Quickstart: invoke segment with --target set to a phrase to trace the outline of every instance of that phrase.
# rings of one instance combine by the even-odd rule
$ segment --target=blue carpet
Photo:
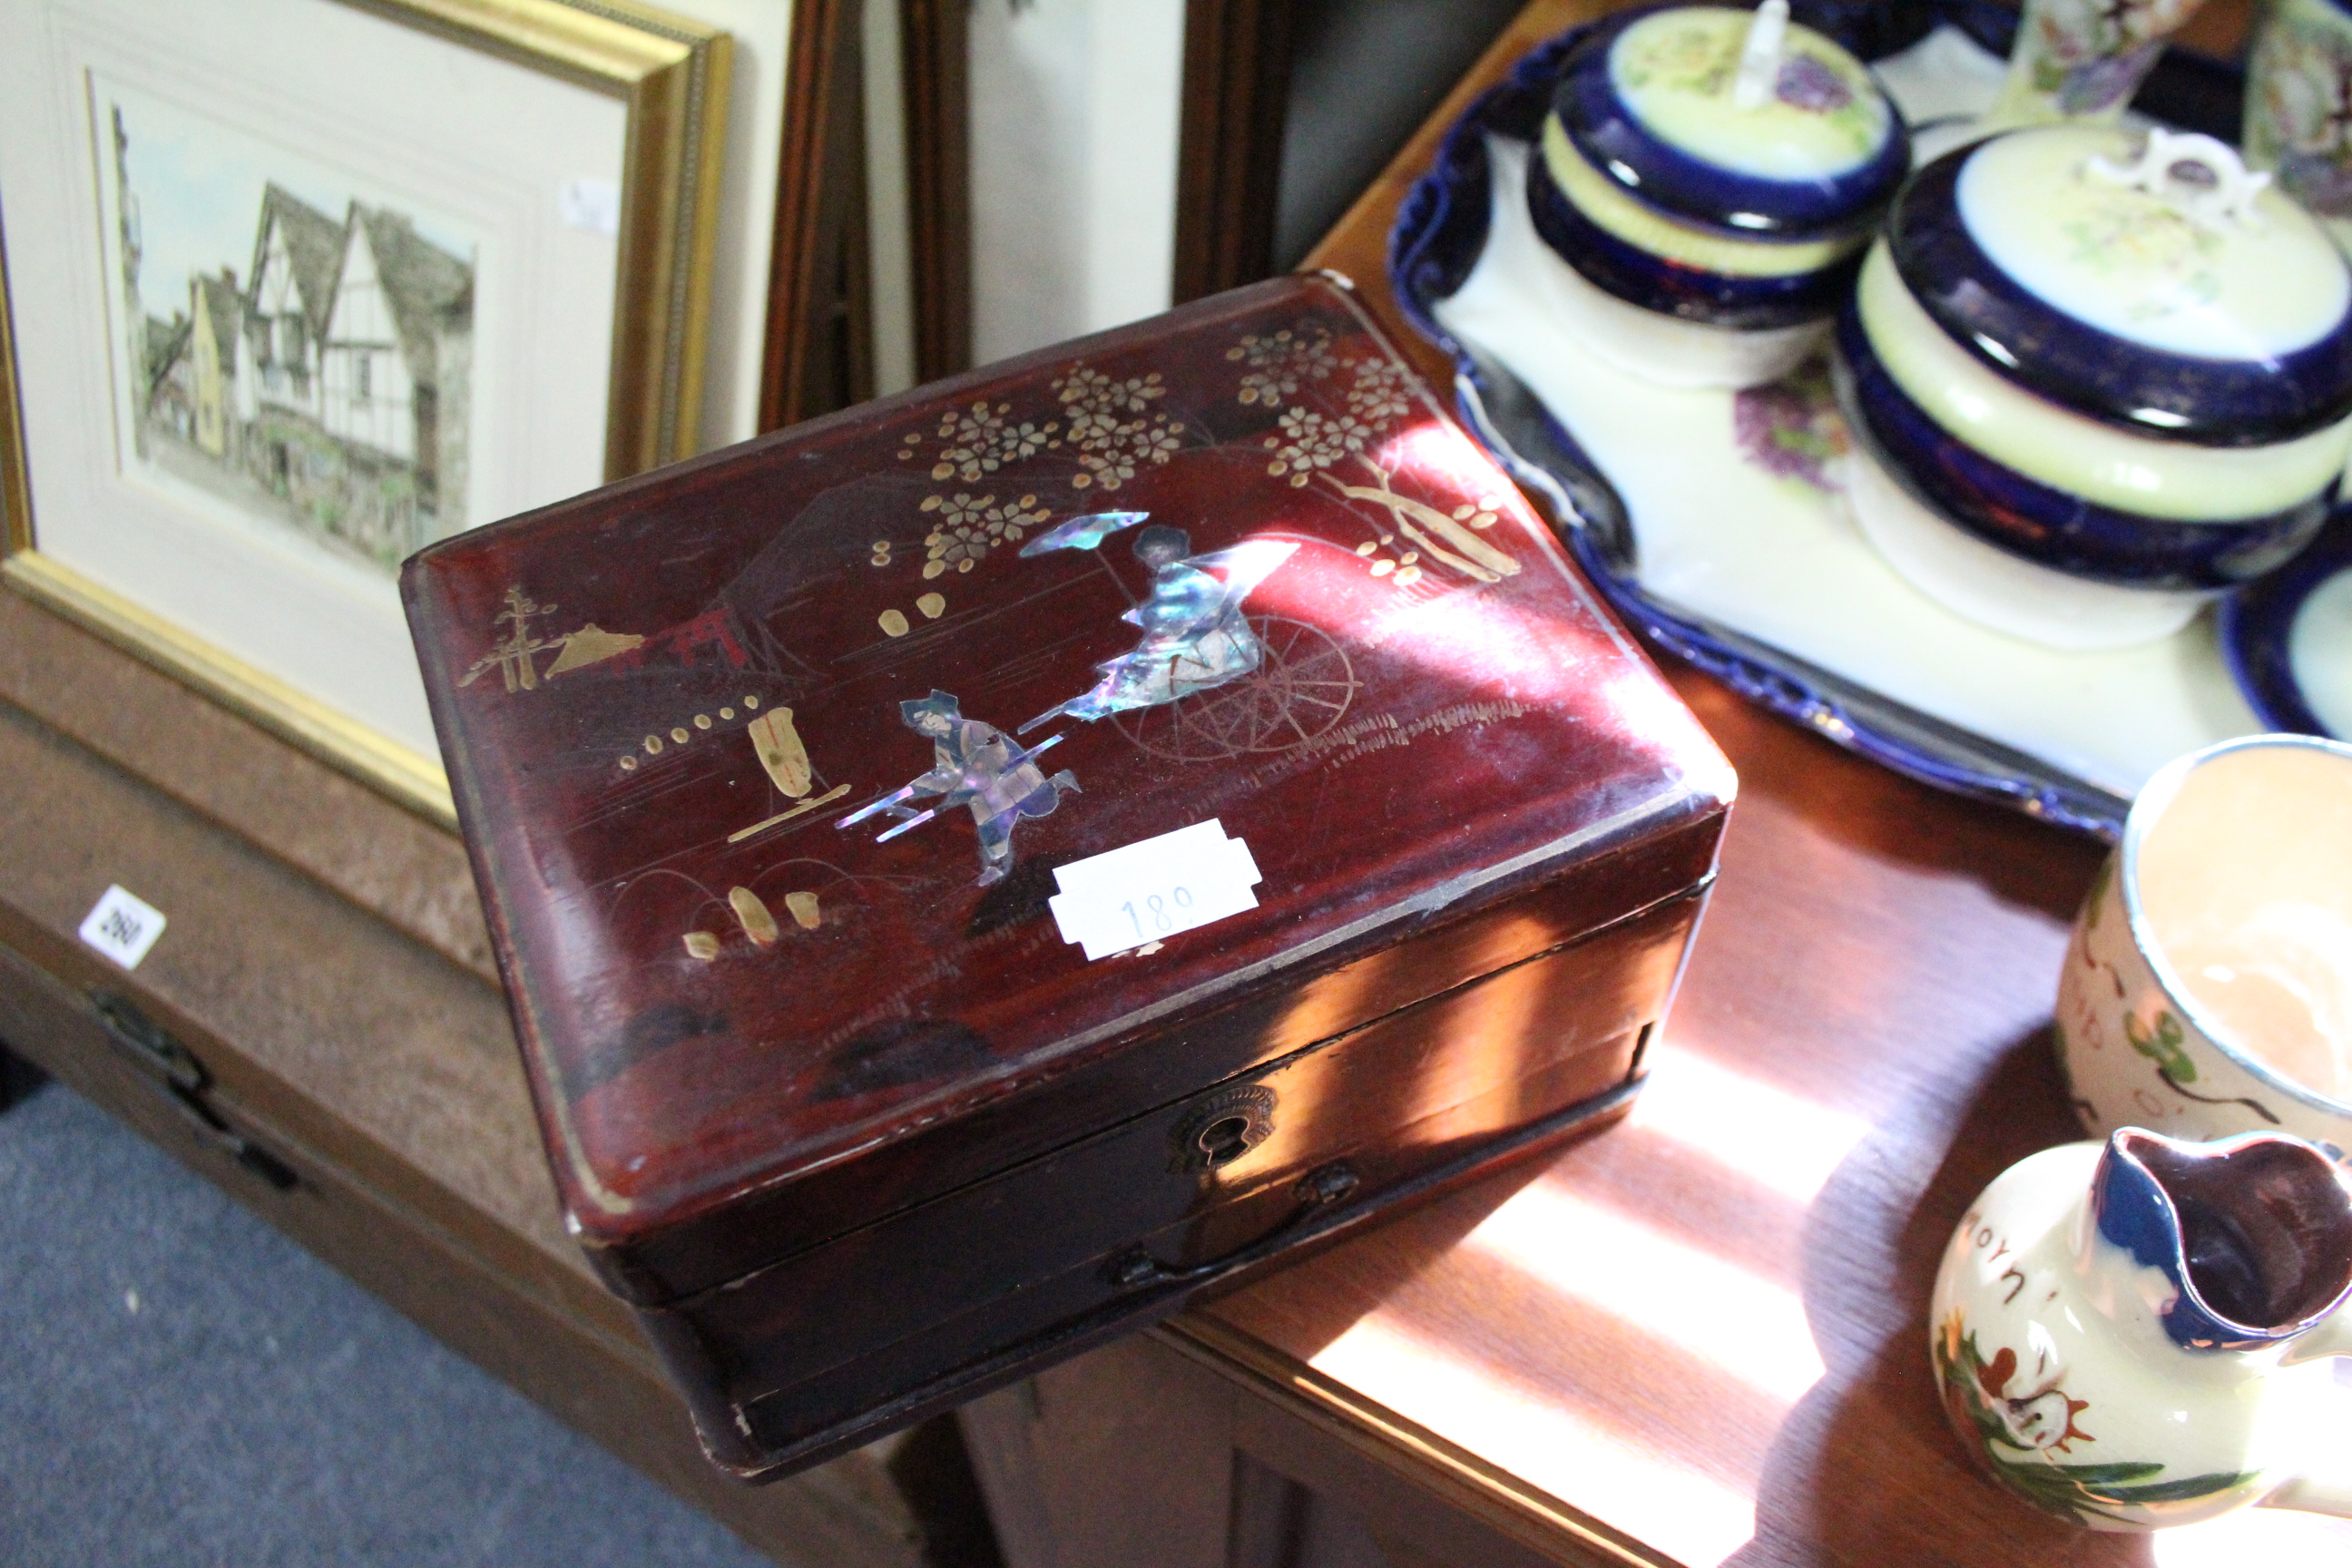
[[[87,1101],[53,1084],[0,1116],[0,1563],[36,1565],[391,1564],[773,1568],[762,1555],[442,1346]]]

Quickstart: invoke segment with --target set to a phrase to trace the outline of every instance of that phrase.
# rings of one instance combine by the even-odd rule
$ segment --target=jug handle
[[[2328,1515],[2352,1520],[2352,1459],[2336,1458],[2331,1468],[2326,1465],[2289,1480],[2263,1498],[2258,1506]]]
[[[2308,1470],[2284,1484],[2261,1501],[2261,1506],[2331,1515],[2352,1520],[2352,1447],[2339,1440],[2305,1445],[2307,1450],[2327,1456]],[[2352,1308],[2339,1308],[2330,1319],[2292,1342],[2281,1363],[2284,1366],[2328,1357],[2352,1356]],[[2323,1418],[2320,1425],[2337,1428],[2352,1423],[2352,1386],[2347,1386],[2344,1368],[2338,1366],[2334,1407],[2341,1415],[2333,1423]]]

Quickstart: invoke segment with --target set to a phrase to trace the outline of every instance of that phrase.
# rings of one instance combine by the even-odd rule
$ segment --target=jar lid
[[[1690,5],[1634,14],[1598,26],[1570,53],[1554,96],[1552,112],[1585,157],[1625,191],[1654,208],[1689,224],[1750,239],[1808,239],[1870,226],[1908,170],[1908,139],[1900,117],[1864,65],[1838,44],[1804,26],[1787,23],[1781,0],[1768,0],[1763,11]]]
[[[1888,233],[1900,278],[1938,327],[2000,374],[2061,405],[2139,433],[2215,446],[2272,444],[2318,430],[2352,414],[2352,268],[2318,225],[2212,137],[2063,124],[2015,132],[1954,151],[1920,172],[1898,195]]]

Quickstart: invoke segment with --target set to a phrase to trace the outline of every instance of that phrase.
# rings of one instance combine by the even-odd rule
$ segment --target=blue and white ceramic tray
[[[2270,727],[2240,693],[2210,613],[2165,640],[2116,650],[2062,653],[1984,628],[1945,609],[1900,579],[1861,536],[1841,496],[1848,435],[1819,368],[1743,392],[1663,387],[1613,370],[1578,343],[1549,291],[1561,286],[1523,199],[1525,163],[1572,32],[1539,48],[1465,114],[1404,204],[1391,238],[1390,280],[1408,317],[1456,359],[1458,397],[1468,424],[1525,484],[1549,497],[1578,560],[1620,612],[1657,643],[1762,704],[1899,772],[2095,835],[2115,837],[2137,788],[2166,762],[2219,740]],[[1989,107],[2003,79],[2002,39],[1979,8],[1955,10],[1969,31],[1947,23],[1875,68],[1915,128]],[[2173,81],[2172,102],[2222,99],[2206,81]]]
[[[2352,518],[2340,514],[2319,540],[2283,569],[2229,599],[2221,608],[2220,627],[2223,647],[2241,686],[2265,727],[2352,742]]]

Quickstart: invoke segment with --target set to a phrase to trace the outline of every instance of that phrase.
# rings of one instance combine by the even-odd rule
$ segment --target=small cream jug
[[[2338,1387],[2327,1357],[2352,1354],[2352,1198],[2326,1155],[2289,1134],[2254,1133],[2199,1144],[2126,1127],[2106,1141],[2052,1148],[2013,1165],[1979,1195],[1948,1247],[1932,1294],[1931,1355],[1944,1407],[1963,1440],[1993,1477],[2041,1509],[2098,1530],[2137,1531],[2189,1523],[2254,1504],[2352,1516],[2352,1391]]]

